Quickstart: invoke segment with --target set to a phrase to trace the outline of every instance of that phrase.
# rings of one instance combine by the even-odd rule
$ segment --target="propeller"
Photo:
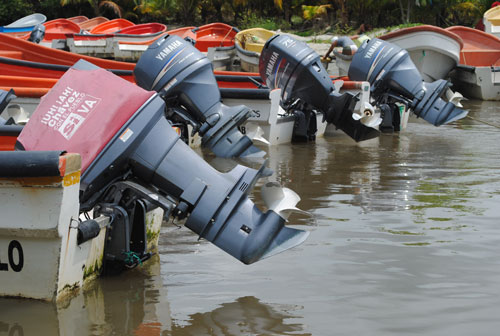
[[[308,212],[301,210],[296,207],[296,204],[300,201],[300,197],[292,190],[288,188],[282,187],[279,183],[275,182],[269,182],[262,186],[261,191],[262,198],[268,209],[273,211],[286,220],[292,212],[295,212],[303,214],[310,215]]]
[[[246,134],[251,140],[255,141],[259,141],[267,145],[270,145],[269,141],[265,138],[264,137],[264,132],[262,128],[255,123],[249,122],[248,124],[247,122],[245,126],[246,130]]]
[[[262,198],[269,210],[274,212],[287,221],[288,218],[291,212],[296,212],[309,215],[311,214],[307,212],[299,209],[294,206],[300,201],[300,197],[292,190],[281,186],[276,182],[269,182],[262,186],[261,191]],[[263,259],[274,255],[296,246],[303,242],[308,237],[309,232],[284,226],[273,240],[270,246],[262,256],[261,259]]]
[[[445,93],[446,97],[447,100],[452,103],[458,107],[463,107],[462,103],[461,105],[461,100],[465,99],[462,94],[458,92],[454,92],[449,88],[448,88]]]
[[[15,104],[8,106],[7,111],[8,115],[12,118],[17,125],[24,125],[29,121],[29,117],[27,112],[24,109],[24,108],[19,105]]]
[[[380,112],[375,112],[375,108],[371,104],[367,102],[362,102],[363,105],[361,109],[353,111],[352,117],[354,120],[358,120],[363,124],[368,127],[377,128],[381,124],[382,120],[380,116]]]

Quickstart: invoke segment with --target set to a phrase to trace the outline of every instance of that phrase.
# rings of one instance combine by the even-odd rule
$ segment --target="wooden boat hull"
[[[432,82],[437,80],[446,78],[449,72],[458,64],[463,43],[460,37],[439,27],[425,25],[402,29],[394,32],[389,33],[380,37],[380,39],[393,43],[408,51],[411,59],[419,71],[426,82]]]

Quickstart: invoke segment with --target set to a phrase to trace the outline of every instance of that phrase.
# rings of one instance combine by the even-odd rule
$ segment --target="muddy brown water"
[[[0,335],[418,335],[495,335],[500,327],[500,130],[479,120],[500,126],[500,104],[496,102],[467,101],[471,117],[450,125],[437,128],[413,118],[406,131],[357,144],[339,133],[317,139],[316,143],[274,146],[269,151],[269,167],[275,171],[275,179],[298,193],[302,199],[298,206],[313,216],[293,215],[289,224],[311,232],[307,241],[298,247],[250,266],[243,265],[205,241],[197,241],[197,237],[186,228],[178,228],[170,223],[163,226],[158,255],[143,266],[118,277],[100,279],[69,302],[59,305],[26,300],[0,299]],[[235,162],[206,157],[218,169],[229,169]],[[257,168],[257,162],[241,162]]]

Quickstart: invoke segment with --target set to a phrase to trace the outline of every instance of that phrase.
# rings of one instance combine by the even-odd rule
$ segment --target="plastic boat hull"
[[[493,35],[483,32],[479,30],[460,26],[456,26],[445,29],[456,34],[462,38],[464,45],[460,53],[460,64],[451,72],[450,76],[455,89],[467,97],[484,100],[500,100],[500,39]]]
[[[402,48],[407,50],[411,59],[419,71],[426,82],[433,82],[437,80],[446,78],[449,72],[459,63],[460,53],[463,43],[460,37],[444,29],[433,26],[426,25],[406,28],[381,36],[380,39],[393,43]]]

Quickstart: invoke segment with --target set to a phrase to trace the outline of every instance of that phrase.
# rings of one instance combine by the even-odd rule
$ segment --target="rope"
[[[228,30],[227,34],[225,35],[220,44],[221,48],[223,45],[224,41],[227,37],[232,31],[234,29],[230,28],[232,29]]]
[[[475,118],[468,115],[465,117],[475,121],[488,125],[493,127],[498,128],[500,129],[500,126],[495,124],[491,123]]]
[[[123,255],[124,253],[126,257],[124,261],[126,264],[131,265],[138,261],[139,265],[142,265],[142,261],[138,254],[132,251],[128,251],[130,252],[123,252]]]

